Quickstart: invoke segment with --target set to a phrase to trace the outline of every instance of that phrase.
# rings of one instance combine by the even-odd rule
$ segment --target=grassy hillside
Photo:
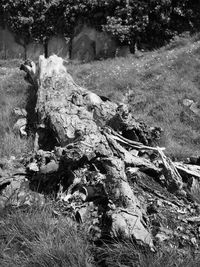
[[[182,103],[184,98],[189,98],[200,104],[200,46],[199,35],[192,38],[177,38],[168,46],[157,51],[145,53],[127,58],[121,58],[111,59],[104,61],[97,61],[90,64],[70,64],[69,69],[76,82],[99,94],[103,94],[111,99],[119,102],[123,101],[126,93],[130,94],[129,100],[130,108],[136,118],[141,119],[150,125],[157,125],[162,127],[164,131],[163,137],[160,144],[166,146],[168,154],[177,158],[183,158],[200,153],[200,139],[199,135],[200,129],[200,118],[185,108]]]
[[[18,60],[5,61],[1,60],[0,63],[0,158],[4,157],[15,156],[20,156],[24,153],[28,152],[32,149],[31,138],[27,140],[22,140],[17,135],[13,133],[13,127],[17,119],[13,114],[13,110],[17,107],[26,109],[28,97],[30,93],[29,90],[30,88],[26,82],[24,81],[23,74],[19,69],[20,63]]]

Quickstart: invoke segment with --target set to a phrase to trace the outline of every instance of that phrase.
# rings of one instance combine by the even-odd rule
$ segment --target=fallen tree
[[[58,206],[60,207],[56,213],[63,212],[77,221],[85,224],[93,239],[116,237],[131,238],[154,249],[156,242],[181,242],[181,236],[189,228],[188,223],[184,216],[188,217],[199,213],[199,207],[192,193],[191,177],[200,178],[200,172],[198,168],[191,170],[186,168],[184,164],[173,163],[169,158],[164,155],[164,149],[153,146],[155,139],[158,139],[162,129],[148,127],[143,123],[136,121],[125,104],[116,104],[77,85],[67,71],[62,59],[56,56],[52,56],[46,59],[41,55],[38,70],[33,62],[26,62],[21,67],[27,74],[28,81],[32,83],[37,93],[37,101],[35,111],[37,115],[37,128],[35,136],[34,153],[26,159],[26,175],[33,191],[36,187],[41,193],[56,193]],[[5,179],[2,183],[5,189],[12,185],[13,174],[9,176],[9,181]],[[194,236],[194,228],[189,234],[188,245]],[[181,234],[177,227],[182,227]],[[41,200],[41,194],[37,197]]]

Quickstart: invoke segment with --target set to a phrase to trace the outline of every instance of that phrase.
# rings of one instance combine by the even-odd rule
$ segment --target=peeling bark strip
[[[87,220],[91,227],[94,222],[92,216],[87,215],[90,209],[95,210],[95,206],[101,207],[102,212],[95,216],[97,227],[103,231],[109,228],[109,234],[115,236],[122,234],[126,237],[133,237],[153,247],[151,233],[144,221],[146,213],[128,181],[126,174],[127,167],[138,167],[138,171],[143,171],[155,177],[160,177],[163,173],[168,182],[166,184],[169,188],[174,187],[176,191],[182,188],[181,178],[173,164],[166,159],[161,148],[150,147],[151,142],[158,129],[150,129],[143,124],[136,121],[128,111],[125,105],[118,105],[108,100],[103,101],[101,97],[77,85],[64,67],[62,59],[54,55],[46,59],[41,55],[39,59],[39,65],[38,78],[35,70],[31,69],[31,64],[20,67],[29,74],[33,83],[37,88],[37,98],[36,111],[38,118],[38,128],[35,145],[35,154],[29,166],[29,171],[37,173],[36,178],[40,177],[44,184],[51,183],[52,179],[52,173],[56,173],[56,182],[60,184],[58,196],[67,205],[74,209],[75,217],[79,216],[79,221]],[[133,154],[133,150],[152,150],[160,153],[165,167],[161,168],[149,160]],[[86,203],[93,202],[94,209]],[[106,218],[111,222],[110,227],[106,223]]]

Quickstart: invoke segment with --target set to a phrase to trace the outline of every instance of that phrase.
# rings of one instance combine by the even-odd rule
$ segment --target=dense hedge
[[[6,24],[17,34],[24,37],[20,39],[25,45],[31,40],[40,41],[46,44],[50,36],[57,33],[61,33],[70,38],[73,36],[74,30],[76,24],[83,21],[94,26],[98,29],[111,33],[113,37],[121,43],[128,44],[133,48],[136,41],[139,45],[144,42],[148,47],[156,47],[162,45],[175,35],[183,31],[198,31],[200,26],[200,19],[199,0],[0,0],[0,14],[3,19],[1,22]]]

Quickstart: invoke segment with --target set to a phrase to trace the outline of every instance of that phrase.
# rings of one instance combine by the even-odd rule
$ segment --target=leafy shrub
[[[190,42],[190,34],[189,32],[185,32],[179,35],[176,35],[171,39],[169,43],[166,47],[166,49],[172,50],[170,49],[178,48],[182,47],[186,45]]]

